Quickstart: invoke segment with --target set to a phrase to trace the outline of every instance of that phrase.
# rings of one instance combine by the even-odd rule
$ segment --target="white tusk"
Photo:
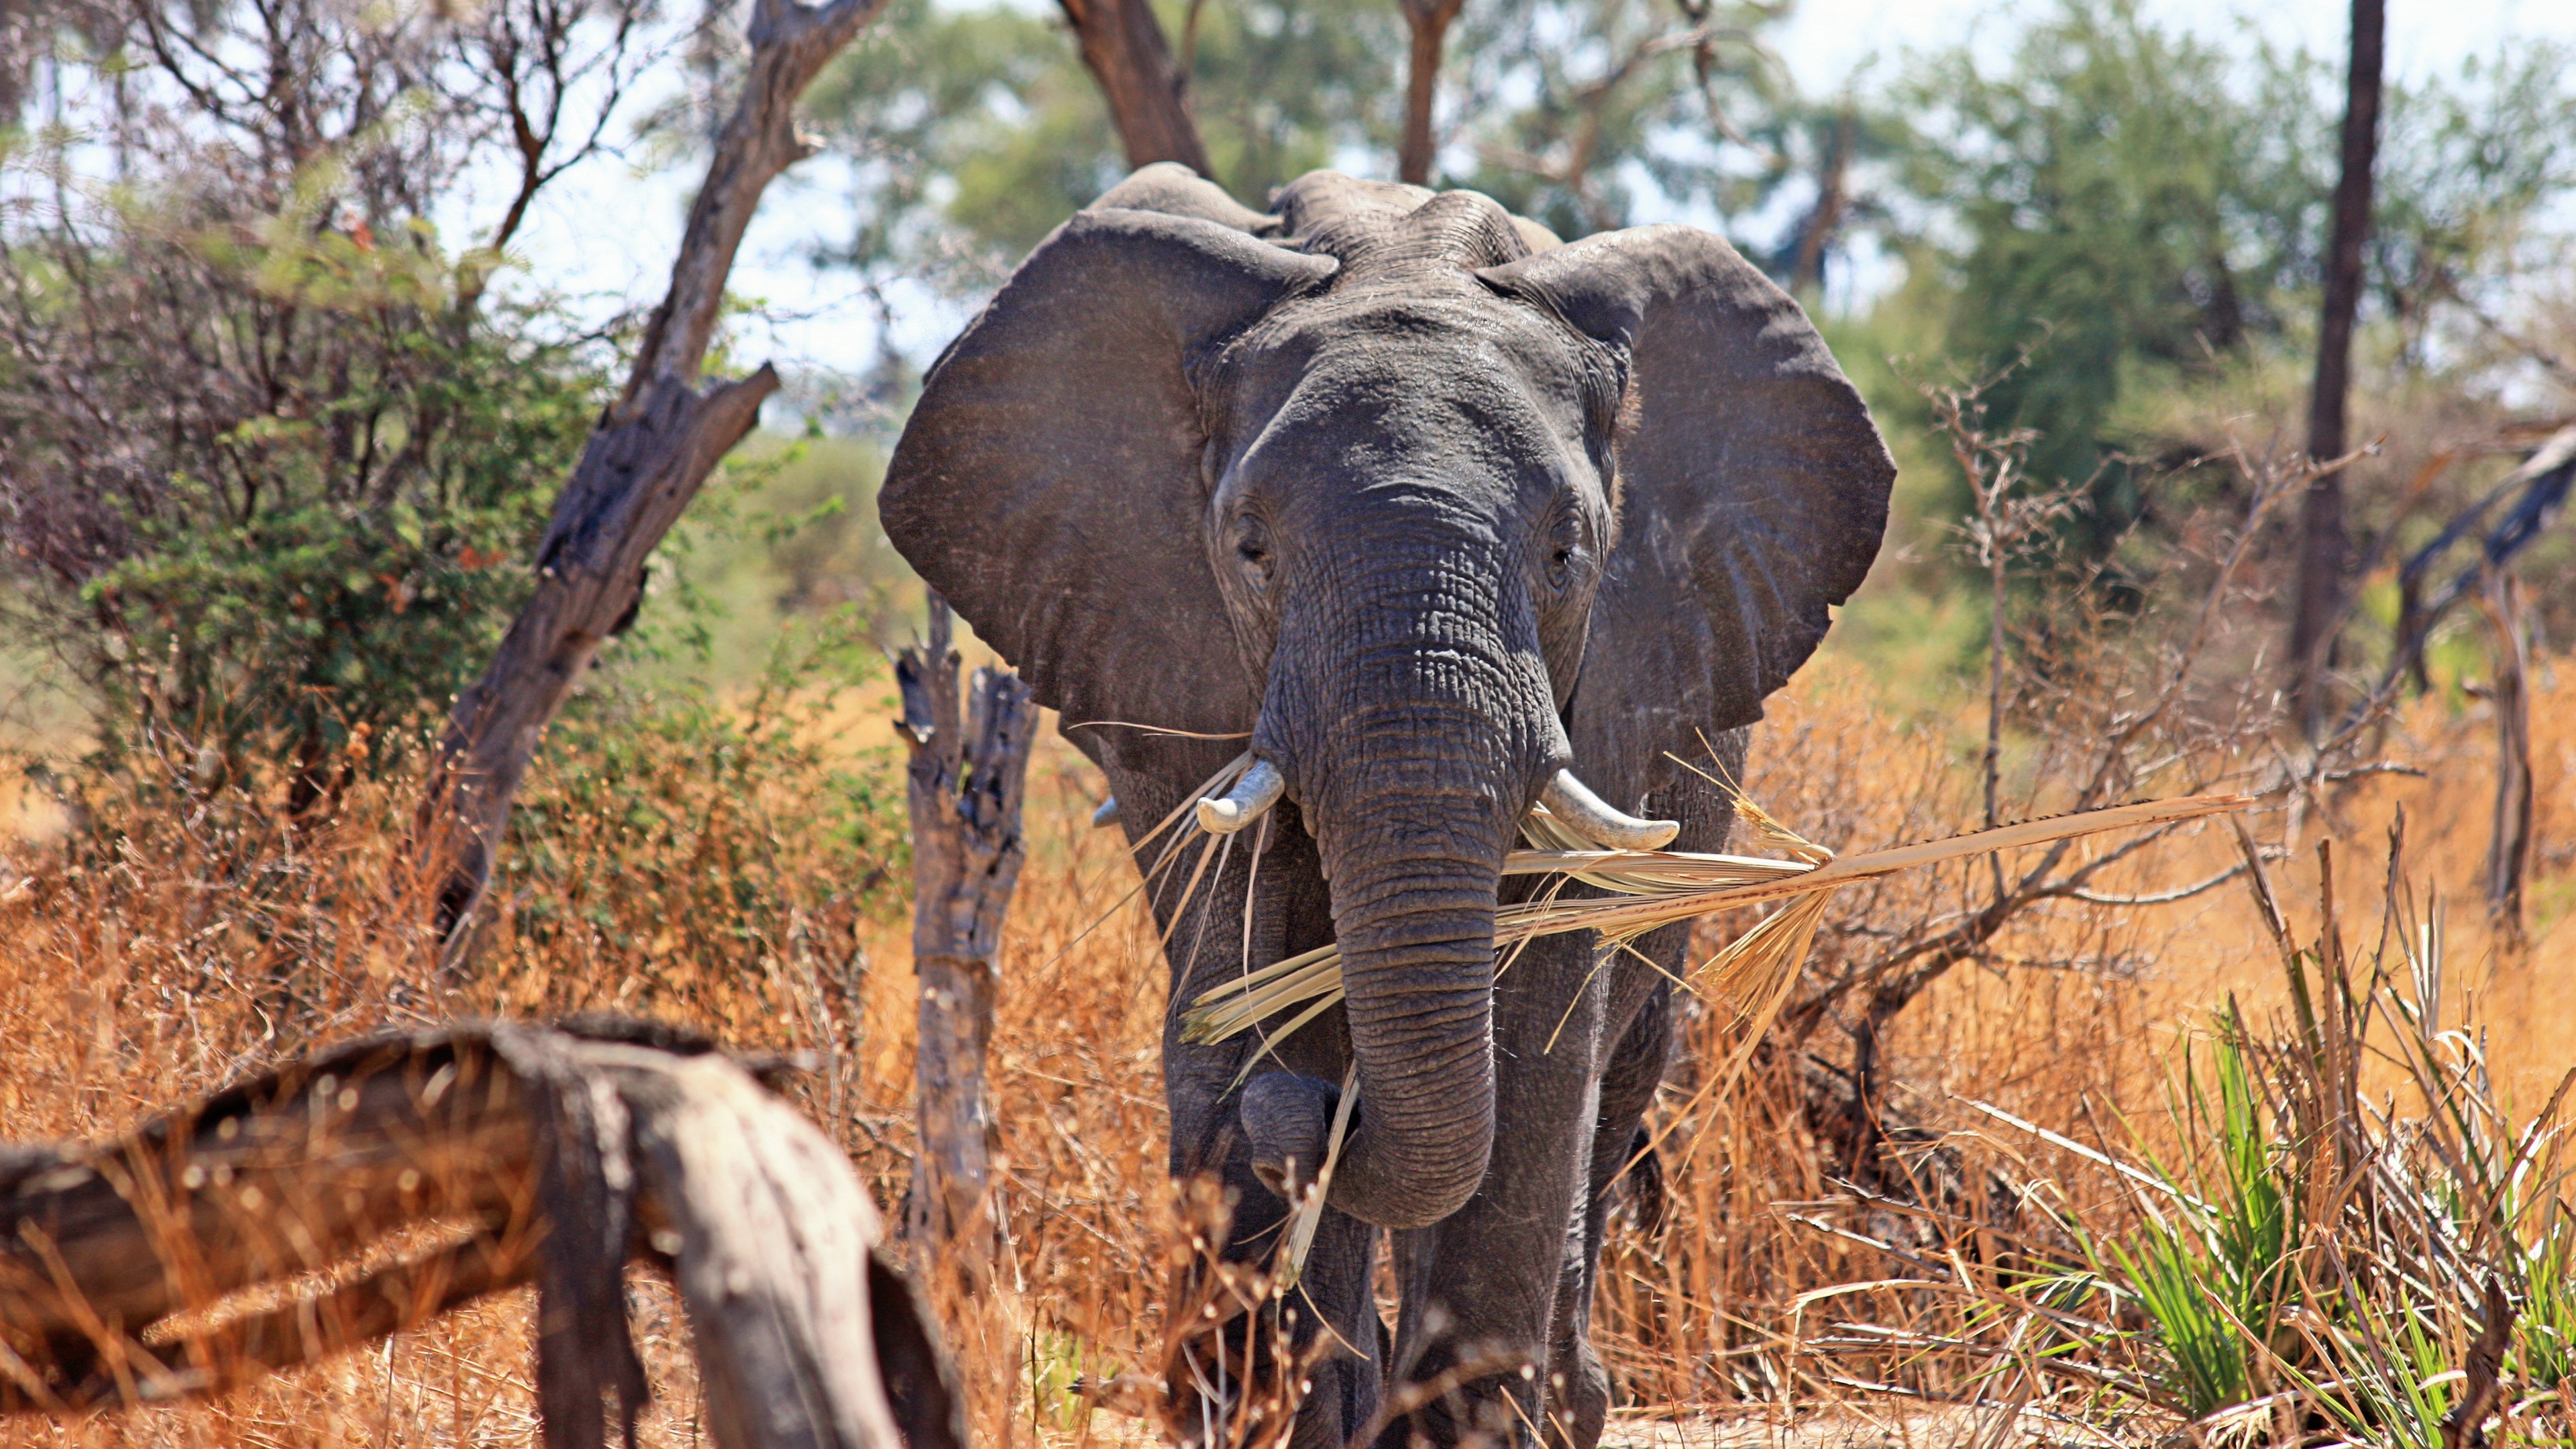
[[[1284,793],[1286,780],[1279,770],[1267,761],[1257,759],[1225,795],[1201,797],[1196,806],[1197,819],[1203,828],[1212,834],[1230,834],[1240,831],[1277,803]]]
[[[1091,816],[1091,824],[1093,828],[1105,828],[1117,823],[1120,817],[1119,801],[1112,795],[1105,798]]]
[[[1550,812],[1572,830],[1606,849],[1622,851],[1654,851],[1667,845],[1679,834],[1679,822],[1646,820],[1631,816],[1607,804],[1568,769],[1559,769],[1542,790],[1541,800]]]

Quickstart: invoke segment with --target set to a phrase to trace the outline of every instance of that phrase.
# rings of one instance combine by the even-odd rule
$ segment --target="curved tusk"
[[[1608,805],[1568,769],[1559,769],[1542,790],[1540,799],[1551,813],[1572,830],[1606,849],[1624,851],[1658,850],[1667,845],[1679,834],[1679,822],[1646,820],[1631,816]]]
[[[1104,798],[1103,802],[1093,813],[1090,820],[1091,826],[1096,829],[1110,826],[1117,823],[1120,818],[1120,803],[1113,794]]]
[[[1212,834],[1229,834],[1240,831],[1277,803],[1285,791],[1284,775],[1268,761],[1257,759],[1225,795],[1201,797],[1196,806],[1197,819],[1203,828]]]

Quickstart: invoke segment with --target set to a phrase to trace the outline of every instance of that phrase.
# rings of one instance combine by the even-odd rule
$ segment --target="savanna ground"
[[[2202,1221],[2104,1166],[2140,1162],[2220,1211],[2249,1197],[2216,1089],[2228,1038],[2253,1054],[2252,1176],[2300,1179],[2298,1035],[2280,951],[2243,876],[2169,904],[2038,903],[1909,1002],[1879,1042],[1883,1137],[1856,1163],[1815,1104],[1832,1033],[1784,1021],[1749,1054],[1736,1003],[1703,992],[1655,1120],[1667,1129],[1663,1221],[1619,1214],[1598,1325],[1618,1387],[1620,1443],[2160,1441],[2190,1412],[2190,1355],[2152,1302],[2154,1227]],[[913,1005],[890,703],[880,684],[837,692],[745,695],[718,728],[557,737],[537,771],[503,897],[463,986],[431,989],[417,892],[398,850],[408,797],[394,786],[357,786],[334,822],[295,829],[147,752],[85,809],[126,823],[110,844],[41,843],[59,810],[30,794],[0,904],[0,1118],[11,1140],[103,1136],[317,1041],[460,1014],[638,1013],[702,1026],[736,1046],[812,1053],[800,1095],[892,1207],[906,1183]],[[1142,1439],[1151,1424],[1088,1406],[1073,1384],[1159,1366],[1175,1213],[1163,1172],[1157,1052],[1164,974],[1114,833],[1089,830],[1097,773],[1051,737],[1032,764],[1029,862],[1011,919],[997,1037],[1004,1263],[994,1298],[948,1305],[984,1445]],[[2524,942],[2491,936],[2483,907],[2495,736],[2483,705],[2428,697],[2393,716],[2373,760],[2406,768],[2271,797],[2249,818],[2299,944],[2319,935],[2318,841],[2336,842],[2334,899],[2363,996],[2372,959],[2460,1036],[2448,1089],[2537,1117],[2576,1055],[2576,674],[2556,660],[2534,677],[2537,863]],[[0,1425],[7,1443],[100,1445],[521,1444],[534,1441],[528,1297],[524,1292],[212,1404]],[[1853,851],[1976,826],[1984,701],[1946,710],[1896,705],[1861,667],[1828,653],[1777,700],[1757,735],[1746,790],[1807,836]],[[1987,867],[1974,863],[1844,893],[1822,931],[1807,982],[1826,982],[1888,932],[1973,906]],[[2297,1375],[2332,1377],[2290,1329],[2340,1313],[2313,1288],[2255,1336],[2245,1436],[2417,1443],[2447,1399],[2377,1436],[2259,1406]],[[685,1327],[663,1285],[636,1277],[636,1325],[658,1394],[642,1437],[658,1447],[699,1441]],[[2240,860],[2232,832],[2202,824],[2119,862],[2087,894],[2129,899],[2207,880]],[[2386,1103],[2389,1152],[2428,1138],[2400,1017],[2378,1018],[2355,1100]],[[2514,1207],[2526,1331],[2547,1310],[2566,1235],[2547,1174]],[[2448,935],[2437,974],[2382,936],[2389,831],[2402,812],[2415,943],[2441,902]],[[2517,1349],[2505,1436],[2563,1441],[2570,1425],[2538,1338]],[[2423,1286],[2414,1382],[2457,1385],[2477,1312]],[[2005,775],[2045,765],[2036,741],[2013,740]],[[2506,1175],[2555,1171],[2537,1138]],[[2066,1134],[2058,1146],[2008,1124],[1996,1111]],[[1701,929],[1710,950],[1745,923],[1716,919]],[[2247,1025],[2231,1039],[2217,1014],[2234,1002]],[[2294,1223],[2276,1259],[2307,1255]],[[2046,779],[2014,787],[2047,809]]]

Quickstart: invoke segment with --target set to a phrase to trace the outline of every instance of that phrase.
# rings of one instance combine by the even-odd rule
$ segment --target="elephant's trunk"
[[[1457,760],[1376,761],[1389,783],[1318,803],[1320,815],[1349,822],[1326,833],[1325,854],[1360,1095],[1359,1128],[1344,1148],[1330,1192],[1337,1207],[1390,1229],[1438,1222],[1464,1204],[1483,1179],[1492,1145],[1495,1109],[1491,1031],[1496,889],[1509,820],[1498,828],[1491,808],[1422,781],[1457,769]],[[1423,739],[1381,741],[1381,748],[1422,750]]]
[[[1319,848],[1329,887],[1359,1089],[1357,1125],[1335,1168],[1330,1199],[1347,1213],[1391,1229],[1429,1225],[1458,1210],[1480,1186],[1492,1148],[1496,1113],[1492,1018],[1496,892],[1504,856],[1537,786],[1565,763],[1564,739],[1524,605],[1493,586],[1501,568],[1479,569],[1470,548],[1451,543],[1426,562],[1341,581],[1332,615],[1311,635],[1285,630],[1255,750],[1281,764]],[[1252,1103],[1266,1136],[1270,1103]]]

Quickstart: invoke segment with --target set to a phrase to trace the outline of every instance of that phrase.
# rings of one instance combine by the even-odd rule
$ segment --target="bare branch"
[[[607,639],[624,630],[641,604],[645,563],[721,458],[755,426],[760,406],[781,384],[771,367],[700,393],[693,384],[714,332],[731,263],[769,180],[812,149],[794,133],[796,100],[822,67],[881,9],[885,0],[842,0],[811,8],[787,0],[759,0],[749,32],[753,53],[740,100],[719,133],[704,183],[695,199],[665,299],[651,318],[621,399],[602,421],[561,493],[536,561],[540,583],[479,680],[457,698],[415,827],[416,857],[443,882],[436,894],[447,967],[457,964],[517,789],[543,732]]]

